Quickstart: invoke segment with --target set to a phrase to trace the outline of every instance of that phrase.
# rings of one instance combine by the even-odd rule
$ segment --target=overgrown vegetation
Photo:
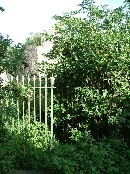
[[[56,44],[53,49],[47,56],[51,58],[58,59],[58,63],[54,67],[53,71],[56,75],[56,92],[55,90],[57,106],[55,109],[55,113],[57,121],[57,126],[59,126],[61,131],[60,125],[61,121],[64,125],[63,131],[67,132],[74,128],[78,129],[81,132],[90,131],[92,136],[97,140],[104,137],[110,138],[115,137],[126,141],[130,143],[129,135],[126,133],[130,131],[129,98],[129,83],[130,75],[129,66],[130,62],[129,49],[129,39],[130,33],[129,27],[130,21],[129,4],[126,3],[124,6],[113,10],[109,10],[105,7],[97,7],[91,2],[85,1],[81,4],[81,8],[87,17],[84,19],[78,18],[68,15],[61,17],[56,16],[55,18],[59,21],[55,26],[55,31],[54,35],[46,36]],[[67,141],[68,137],[64,137]]]
[[[54,16],[58,22],[54,26],[54,34],[44,33],[27,40],[28,44],[40,45],[42,39],[44,41],[50,40],[54,43],[54,47],[46,56],[50,58],[58,59],[58,63],[52,66],[46,67],[48,75],[52,73],[56,76],[54,106],[54,127],[55,139],[52,146],[49,135],[44,137],[44,123],[31,123],[30,127],[21,125],[21,132],[17,129],[13,131],[5,124],[1,129],[2,134],[1,139],[1,152],[2,158],[1,165],[2,173],[5,174],[12,168],[23,169],[40,169],[44,168],[51,169],[59,169],[68,174],[130,174],[130,139],[129,135],[130,129],[130,78],[130,58],[129,54],[130,20],[130,6],[129,1],[125,2],[123,6],[110,11],[105,6],[101,7],[96,7],[92,0],[84,0],[80,6],[80,13],[84,13],[85,19],[75,17],[76,12],[62,16]],[[10,41],[2,38],[1,40],[2,50],[0,57],[4,60],[9,60],[10,55]],[[9,70],[9,72],[13,72],[11,67],[15,67],[13,63],[9,61],[5,61],[0,68]],[[14,107],[13,112],[5,112],[5,117],[12,117],[13,114],[17,114],[17,108]],[[18,98],[22,97],[27,94],[23,93],[23,89],[19,87],[14,90],[21,90]],[[6,94],[14,88],[13,88],[4,90]],[[17,53],[15,59],[17,63]]]
[[[43,123],[37,123],[23,128],[21,123],[21,132],[17,129],[12,132],[9,128],[3,127],[1,139],[1,146],[0,150],[1,154],[1,173],[5,174],[9,172],[7,171],[13,168],[20,169],[39,169],[52,170],[52,169],[64,171],[64,173],[71,174],[75,173],[77,174],[81,173],[82,174],[86,173],[87,174],[117,174],[122,173],[129,174],[130,168],[130,151],[126,143],[120,140],[115,139],[103,139],[99,142],[95,141],[90,135],[82,136],[82,137],[78,135],[78,139],[76,140],[73,139],[73,143],[69,144],[63,144],[56,142],[58,141],[53,142],[53,148],[51,147],[51,143],[49,134],[45,139],[44,135],[45,128]]]

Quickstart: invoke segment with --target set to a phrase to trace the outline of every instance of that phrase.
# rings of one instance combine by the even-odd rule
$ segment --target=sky
[[[38,32],[42,32],[43,30],[47,30],[53,25],[55,21],[51,17],[56,14],[61,16],[64,12],[68,12],[79,9],[77,5],[81,3],[83,1],[81,0],[0,0],[0,6],[4,7],[5,8],[5,12],[0,12],[0,33],[4,34],[4,35],[8,34],[11,39],[16,43],[23,43],[28,36],[29,36],[31,32],[35,33]],[[108,4],[109,8],[114,8],[118,7],[122,5],[124,0],[95,0],[97,4],[98,5]]]

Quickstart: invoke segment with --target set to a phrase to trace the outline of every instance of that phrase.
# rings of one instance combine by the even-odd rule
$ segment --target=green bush
[[[104,137],[115,137],[125,139],[126,142],[130,143],[130,139],[128,133],[130,130],[130,89],[129,85],[130,73],[129,38],[130,32],[129,34],[130,12],[129,3],[126,3],[121,7],[111,10],[104,6],[96,6],[92,0],[84,0],[80,5],[80,12],[84,14],[85,18],[78,18],[68,13],[63,16],[54,16],[57,21],[54,27],[54,33],[52,34],[45,35],[45,39],[53,41],[54,45],[53,49],[47,54],[48,58],[54,58],[59,62],[53,66],[53,72],[56,76],[55,87],[56,85],[55,94],[55,103],[54,107],[55,115],[55,122],[57,127],[56,132],[57,136],[61,141],[67,141],[69,136],[66,132],[67,132],[74,128],[85,130],[78,125],[85,127],[86,125],[94,138],[99,139]],[[58,134],[59,131],[64,136],[64,140]]]
[[[52,164],[58,168],[63,170],[67,174],[119,174],[129,174],[130,172],[130,150],[127,145],[123,142],[119,140],[102,140],[101,142],[97,142],[93,141],[89,138],[88,140],[68,145],[60,145],[52,151]]]
[[[1,159],[1,170],[2,174],[6,174],[9,170],[14,168],[17,169],[40,169],[50,165],[48,164],[49,152],[46,156],[46,151],[50,152],[50,134],[48,130],[48,134],[45,138],[45,127],[43,123],[38,123],[37,121],[34,125],[34,123],[30,125],[24,125],[20,124],[20,127],[15,128],[13,131],[10,129],[4,126],[1,130],[0,145],[1,146],[0,151]]]
[[[66,174],[117,174],[121,173],[122,174],[129,174],[130,168],[130,150],[126,144],[122,140],[114,139],[105,139],[105,138],[100,141],[95,141],[91,136],[89,132],[84,133],[77,130],[73,130],[71,140],[74,143],[68,144],[61,144],[54,140],[52,146],[50,138],[50,134],[48,131],[48,136],[45,137],[45,127],[43,123],[35,123],[37,124],[25,125],[27,126],[23,127],[22,123],[21,126],[13,131],[8,128],[4,126],[1,130],[0,144],[0,148],[1,160],[0,164],[2,174],[7,174],[9,170],[14,169],[58,169],[62,171]]]
[[[21,66],[24,62],[25,58],[24,53],[25,45],[23,44],[18,43],[16,46],[11,39],[10,39],[8,35],[5,38],[0,32],[0,61],[1,59],[0,64],[0,73],[4,71],[5,71],[11,74],[15,75],[21,71],[22,70],[22,66]]]

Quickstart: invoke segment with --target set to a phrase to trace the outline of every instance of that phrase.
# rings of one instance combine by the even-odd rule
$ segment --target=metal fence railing
[[[48,126],[50,127],[51,131],[51,139],[53,136],[53,98],[54,82],[55,78],[53,76],[49,78],[45,75],[39,74],[36,76],[35,74],[33,77],[25,76],[19,76],[17,75],[16,77],[10,76],[9,79],[6,75],[6,79],[2,79],[4,83],[1,86],[1,99],[0,105],[2,113],[2,118],[5,114],[7,118],[2,120],[8,122],[7,116],[10,115],[11,119],[12,126],[13,128],[15,124],[14,122],[16,119],[13,118],[17,116],[17,119],[18,123],[22,122],[24,126],[25,123],[29,124],[37,121],[46,123],[45,124],[45,132],[47,135],[47,130]]]

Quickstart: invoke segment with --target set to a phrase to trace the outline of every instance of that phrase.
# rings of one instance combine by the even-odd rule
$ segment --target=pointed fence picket
[[[26,97],[25,95],[25,100],[18,98],[16,99],[12,98],[14,97],[5,99],[6,102],[5,103],[3,98],[1,101],[1,107],[3,103],[4,106],[5,104],[7,108],[11,100],[11,106],[13,106],[15,105],[17,109],[17,116],[18,126],[20,130],[20,123],[21,121],[23,126],[26,124],[30,125],[31,122],[35,122],[34,123],[38,120],[40,122],[42,122],[44,119],[45,127],[45,133],[47,136],[47,130],[49,126],[50,126],[51,132],[51,140],[53,137],[53,121],[54,123],[53,114],[53,98],[54,82],[55,79],[52,74],[52,77],[48,79],[46,75],[38,74],[38,76],[34,75],[33,77],[25,76],[24,75],[20,76],[17,75],[16,77],[10,76],[10,79],[7,80],[7,83],[4,83],[5,87],[8,84],[13,83],[17,86],[19,84],[21,84],[22,87],[25,88],[28,86],[30,90],[29,92],[29,96],[28,97],[32,99],[30,101],[30,99],[26,101]],[[11,121],[12,127],[13,130],[15,126],[15,120],[13,116]],[[6,124],[8,124],[8,120],[6,118]],[[50,119],[49,123],[51,124],[49,125],[48,124],[48,119]],[[48,85],[49,83],[49,87]],[[43,112],[44,110],[44,114]]]

